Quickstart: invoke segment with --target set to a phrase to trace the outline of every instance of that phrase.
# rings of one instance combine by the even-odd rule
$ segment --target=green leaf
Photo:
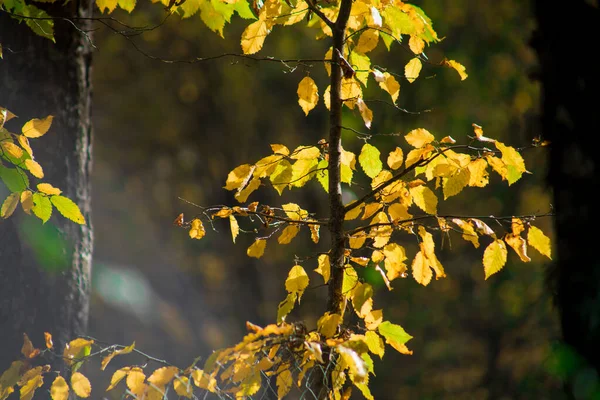
[[[378,326],[378,330],[381,335],[385,338],[388,343],[395,342],[393,343],[404,344],[410,340],[413,337],[407,333],[401,326],[391,323],[388,321],[384,321]]]
[[[10,192],[21,192],[27,189],[29,185],[29,180],[26,174],[22,169],[18,167],[14,168],[8,168],[0,165],[0,178],[4,183]]]
[[[202,1],[200,4],[200,16],[202,20],[209,29],[219,34],[223,39],[223,30],[226,23],[233,13],[233,6],[222,3],[223,7],[214,7],[217,2],[209,1]]]
[[[64,217],[69,219],[77,223],[82,225],[86,223],[85,219],[76,203],[75,203],[70,199],[66,197],[58,195],[54,195],[50,199],[52,203],[56,208]]]
[[[49,198],[39,193],[33,193],[33,200],[34,204],[32,208],[33,213],[45,223],[48,221],[52,213],[52,204]]]
[[[245,0],[238,0],[234,5],[234,9],[242,19],[257,19],[250,8],[249,1]]]
[[[383,165],[380,159],[380,153],[378,149],[366,142],[362,148],[362,149],[358,159],[361,166],[366,175],[371,178],[375,178],[381,171]]]

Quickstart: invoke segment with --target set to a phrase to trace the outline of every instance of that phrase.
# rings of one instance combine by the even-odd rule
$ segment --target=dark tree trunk
[[[597,229],[600,223],[600,213],[598,192],[600,179],[600,153],[597,146],[600,129],[600,113],[598,109],[598,94],[600,90],[600,74],[594,57],[597,49],[597,30],[600,23],[600,10],[584,0],[570,1],[563,8],[545,0],[536,0],[535,7],[538,28],[533,44],[539,55],[542,90],[542,127],[545,138],[551,141],[548,182],[553,190],[555,214],[556,250],[550,280],[555,290],[555,298],[560,314],[564,342],[584,359],[588,366],[600,372],[600,262]],[[576,378],[577,371],[572,371],[571,378]]]
[[[4,126],[14,133],[29,119],[54,115],[54,120],[49,132],[43,137],[31,141],[36,160],[43,166],[45,174],[43,181],[63,190],[63,194],[77,203],[87,220],[87,226],[80,226],[64,218],[55,210],[49,222],[43,225],[40,220],[26,215],[18,209],[8,220],[0,220],[0,371],[5,370],[20,354],[24,333],[28,334],[36,347],[44,346],[44,332],[52,333],[57,352],[62,352],[65,342],[85,332],[88,317],[92,246],[92,232],[90,221],[91,120],[90,115],[91,97],[90,74],[91,49],[86,37],[65,21],[55,21],[55,43],[36,35],[23,23],[19,23],[0,10],[0,41],[4,49],[4,60],[0,60],[0,104],[20,117],[10,121]],[[52,16],[85,17],[91,16],[91,1],[80,0],[67,3],[58,2],[45,8]],[[63,371],[62,361],[58,358],[52,361],[53,368]],[[86,29],[86,23],[75,21],[80,28]],[[31,186],[38,183],[34,178]]]

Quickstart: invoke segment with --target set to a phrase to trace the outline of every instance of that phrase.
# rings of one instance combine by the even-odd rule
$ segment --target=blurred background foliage
[[[182,22],[175,14],[158,28],[128,39],[103,28],[95,32],[94,115],[93,223],[95,230],[95,256],[90,335],[108,343],[135,344],[142,351],[185,368],[197,356],[208,356],[211,350],[236,343],[244,333],[245,320],[262,325],[275,320],[277,304],[285,297],[283,282],[295,256],[304,257],[327,248],[328,239],[323,231],[321,243],[314,247],[306,234],[285,247],[269,241],[265,256],[258,261],[245,256],[254,234],[241,235],[234,246],[225,220],[218,222],[202,241],[193,240],[171,223],[180,212],[189,219],[199,211],[179,198],[201,205],[236,204],[232,194],[222,189],[228,172],[239,164],[255,161],[270,152],[269,143],[281,143],[291,147],[315,143],[327,135],[327,114],[322,102],[306,118],[297,103],[296,87],[307,73],[317,81],[321,96],[328,82],[322,63],[286,64],[231,58],[199,63],[167,63],[150,59],[147,54],[171,61],[241,52],[239,40],[247,21],[237,19],[225,29],[224,40],[206,28],[197,15]],[[505,269],[485,282],[481,259],[486,239],[478,250],[453,234],[439,255],[449,277],[422,287],[412,279],[400,280],[391,292],[379,284],[375,304],[386,309],[386,318],[403,326],[415,338],[407,344],[415,355],[405,357],[389,349],[383,361],[376,360],[371,390],[377,399],[560,399],[560,385],[546,367],[550,346],[558,336],[557,317],[544,281],[545,263],[533,250],[532,263],[522,264],[512,251]],[[421,77],[413,85],[402,79],[398,106],[418,113],[405,113],[379,102],[368,103],[375,113],[372,133],[405,133],[419,126],[428,129],[438,138],[450,135],[460,142],[472,134],[472,122],[483,126],[486,135],[518,147],[538,136],[539,86],[528,76],[536,69],[536,57],[527,44],[535,25],[528,1],[425,0],[416,2],[432,19],[442,41],[425,51],[433,64],[446,56],[465,64],[470,77],[462,83],[454,71],[425,64]],[[514,215],[549,211],[550,191],[544,186],[546,151],[539,149],[524,152],[530,174],[509,188],[494,175],[485,190],[471,188],[439,205],[440,213]],[[260,54],[282,58],[322,58],[329,45],[313,39],[315,32],[296,26],[285,29],[276,26]],[[292,201],[322,215],[328,210],[325,194],[315,180],[304,188],[279,195],[266,187],[252,199],[275,205]],[[313,327],[324,306],[326,290],[315,273],[301,306],[289,316]],[[117,11],[112,16],[131,24],[152,26],[161,22],[166,14],[160,5],[140,4],[133,15]],[[406,46],[394,46],[389,54],[381,45],[372,54],[373,63],[400,74],[411,55]],[[397,145],[406,148],[402,137],[385,136],[371,140],[385,154]],[[371,78],[365,98],[389,100]],[[356,151],[362,143],[353,132],[345,132],[346,148]],[[364,131],[359,115],[347,112],[345,125]],[[547,233],[553,233],[550,218],[535,222]],[[348,198],[361,194],[360,181],[347,192]],[[308,270],[316,269],[316,259],[308,259],[301,264]],[[242,229],[253,230],[246,220],[240,222]],[[131,40],[147,55],[133,48]],[[376,284],[369,271],[365,277]]]

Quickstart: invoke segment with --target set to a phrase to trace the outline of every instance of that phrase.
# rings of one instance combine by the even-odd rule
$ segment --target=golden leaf
[[[325,60],[332,60],[333,56],[333,49],[331,46],[325,54],[324,59]],[[331,74],[331,66],[330,62],[324,62],[324,66],[326,70],[328,76],[332,75]],[[326,102],[329,100],[325,100]],[[327,107],[328,109],[330,108],[328,107]]]
[[[301,160],[310,160],[318,158],[322,154],[319,148],[315,146],[300,146],[294,150],[290,155],[290,159]]]
[[[124,354],[128,354],[132,352],[135,347],[135,343],[134,341],[131,345],[115,351],[110,354],[103,359],[101,363],[101,370],[104,370],[108,364],[115,356]]]
[[[311,233],[311,239],[314,243],[318,243],[319,241],[320,236],[319,235],[320,225],[316,224],[310,224],[308,225]]]
[[[359,317],[363,318],[371,312],[373,304],[373,290],[372,286],[367,283],[362,283],[358,282],[351,295],[352,303],[356,313]]]
[[[472,243],[476,249],[479,247],[479,237],[471,223],[454,217],[451,221],[460,227],[463,231],[463,236],[462,234],[463,239]]]
[[[449,60],[445,59],[442,63],[447,66],[456,70],[460,76],[461,80],[465,80],[468,76],[466,72],[466,68],[461,64],[453,60]]]
[[[14,212],[19,202],[20,193],[16,192],[9,194],[9,195],[2,204],[0,211],[0,217],[5,218],[9,218]]]
[[[361,116],[367,129],[370,129],[373,118],[373,114],[372,112],[368,107],[362,98],[358,98],[356,102],[357,105]]]
[[[11,142],[7,141],[3,141],[1,142],[0,143],[0,147],[10,155],[17,159],[21,157],[23,154],[23,150],[18,146]]]
[[[253,54],[259,51],[263,46],[266,37],[270,32],[267,25],[267,22],[261,19],[260,19],[247,26],[242,35],[241,42],[241,46],[244,54]]]
[[[379,203],[370,203],[364,205],[364,213],[362,217],[361,216],[361,220],[364,220],[369,218],[379,211],[382,207],[383,206]]]
[[[396,147],[396,149],[390,153],[387,159],[387,165],[393,170],[395,170],[401,167],[404,159],[404,155],[402,149],[398,147]]]
[[[46,183],[41,183],[37,185],[37,187],[38,191],[45,194],[50,195],[59,195],[63,192],[59,189],[54,187],[50,184]]]
[[[47,332],[44,332],[45,342],[45,344],[48,349],[52,349],[53,347],[53,342],[51,334]]]
[[[276,380],[277,392],[277,396],[279,400],[286,396],[289,392],[291,388],[293,380],[291,371],[289,369],[285,369],[278,373]]]
[[[76,371],[71,377],[71,386],[75,394],[80,397],[85,398],[89,397],[92,389],[91,384],[87,377],[82,374]]]
[[[31,138],[35,138],[40,137],[47,133],[51,125],[54,117],[50,115],[43,119],[33,119],[27,122],[22,128],[22,132],[26,137]]]
[[[383,320],[383,311],[381,310],[372,310],[364,319],[365,325],[368,330],[376,330]]]
[[[32,400],[35,393],[36,389],[43,385],[43,377],[40,375],[35,375],[30,379],[26,381],[21,385],[20,394],[20,400]]]
[[[391,243],[386,245],[383,249],[383,253],[385,256],[385,265],[384,263],[387,278],[391,281],[401,276],[405,275],[407,269],[404,261],[407,259],[405,249],[401,246],[395,243]]]
[[[229,217],[231,232],[233,243],[235,243],[235,241],[239,233],[240,229],[236,218],[232,215],[229,216]]]
[[[511,226],[512,232],[515,235],[520,235],[520,233],[524,231],[525,227],[525,225],[521,219],[517,218],[512,218]]]
[[[379,31],[375,29],[367,29],[361,34],[356,46],[353,51],[360,53],[365,54],[375,49],[378,43],[379,39]]]
[[[315,107],[318,101],[318,89],[316,84],[312,78],[305,76],[300,82],[298,86],[297,93],[299,98],[298,102],[305,114],[306,115]]]
[[[367,236],[365,232],[363,231],[359,231],[361,232],[356,233],[349,237],[349,242],[350,248],[354,249],[358,249],[362,247],[364,244],[366,240]]]
[[[78,338],[73,340],[66,345],[63,353],[63,357],[66,361],[67,365],[71,365],[78,359],[83,357],[87,355],[91,350],[91,346],[94,342],[93,340],[89,340],[81,338]]]
[[[237,167],[230,172],[229,173],[224,188],[227,190],[233,190],[237,189],[242,186],[245,181],[246,183],[256,167],[252,165],[248,164],[244,164]]]
[[[416,205],[421,209],[427,213],[433,215],[437,213],[437,205],[438,201],[437,197],[433,191],[426,186],[417,186],[409,189],[413,200]]]
[[[233,214],[233,209],[228,207],[224,207],[212,215],[212,217],[213,219],[217,217],[222,218],[226,218]]]
[[[352,209],[345,214],[345,220],[353,220],[357,218],[360,214],[361,213],[364,206],[364,203],[362,203]],[[354,203],[352,202],[347,205]]]
[[[285,287],[288,292],[291,293],[295,292],[298,293],[298,299],[300,299],[304,291],[308,286],[309,282],[309,278],[306,272],[302,266],[298,265],[292,267],[285,282]]]
[[[126,377],[131,369],[131,367],[125,367],[118,370],[112,375],[110,384],[106,391],[109,391],[115,388],[118,383],[124,378]]]
[[[180,376],[175,379],[173,383],[173,386],[177,395],[188,398],[192,398],[193,392],[193,388],[188,378],[184,376]]]
[[[416,281],[423,286],[427,286],[430,282],[433,276],[433,272],[429,265],[429,262],[421,250],[416,255],[413,261],[412,266],[413,276]]]
[[[543,255],[551,259],[551,243],[549,238],[538,228],[534,226],[530,226],[528,232],[527,236],[527,240],[528,244],[534,248]]]
[[[383,339],[375,332],[370,330],[365,333],[365,342],[367,345],[370,352],[377,355],[381,358],[383,357],[385,350]]]
[[[193,369],[191,376],[195,385],[200,388],[207,390],[213,393],[216,391],[216,387],[217,383],[215,378],[212,376],[199,369]]]
[[[163,367],[157,369],[148,377],[147,381],[153,385],[161,387],[165,386],[171,382],[180,369],[176,368],[178,367],[169,366]]]
[[[407,207],[400,203],[395,203],[390,205],[388,209],[388,213],[392,221],[392,222],[409,220],[414,217],[409,213]]]
[[[518,235],[509,234],[504,237],[505,242],[515,251],[523,262],[528,262],[532,260],[527,254],[527,243],[525,239]]]
[[[191,221],[191,227],[189,233],[190,238],[195,239],[202,239],[205,235],[206,232],[201,220],[197,218],[196,218]]]
[[[449,177],[443,179],[443,191],[445,200],[450,197],[456,195],[462,191],[469,184],[470,180],[470,173],[468,168],[462,168]]]
[[[263,256],[266,245],[266,239],[256,239],[254,243],[247,249],[247,255],[250,257],[259,258]]]
[[[489,174],[487,171],[488,164],[483,158],[479,158],[469,163],[467,167],[469,171],[470,175],[469,182],[469,186],[474,187],[485,187],[489,182]]]
[[[33,152],[30,146],[29,141],[27,137],[23,135],[17,135],[17,139],[22,148],[33,158]]]
[[[59,375],[55,379],[51,385],[50,392],[52,400],[68,400],[69,388],[68,384],[63,377]]]
[[[40,350],[34,347],[33,344],[26,333],[23,334],[24,339],[24,343],[22,347],[21,352],[26,358],[33,358],[37,356],[40,352]],[[17,194],[18,197],[18,193],[14,193]]]
[[[286,227],[278,238],[279,245],[280,244],[289,244],[296,236],[300,229],[301,228],[297,225],[295,224],[291,224]]]
[[[316,269],[314,271],[318,273],[323,277],[325,285],[326,284],[327,284],[329,280],[330,276],[330,265],[329,256],[326,254],[322,254],[318,256],[318,265]]]
[[[317,328],[319,332],[326,338],[330,338],[334,336],[337,332],[338,327],[342,321],[342,317],[338,314],[332,314],[328,312],[321,316],[317,322]]]
[[[378,82],[380,87],[390,95],[394,103],[396,102],[399,96],[400,89],[400,85],[394,76],[386,72],[382,74],[380,79],[376,77],[376,81]]]
[[[131,392],[137,396],[141,396],[144,393],[146,386],[144,383],[146,377],[141,368],[133,367],[127,374],[126,382],[127,386]]]
[[[418,77],[422,68],[422,66],[421,62],[418,58],[414,58],[408,62],[405,67],[405,76],[407,80],[411,83],[415,81]]]
[[[44,177],[44,173],[42,168],[40,164],[33,160],[29,159],[28,159],[26,160],[25,161],[25,165],[32,175],[40,179]]]
[[[504,266],[507,260],[507,249],[505,244],[501,239],[497,239],[488,246],[485,251],[483,256],[483,260],[485,276],[486,280],[492,275],[500,271]]]
[[[302,220],[306,219],[309,215],[307,211],[303,209],[298,205],[294,203],[289,203],[282,205],[282,207],[286,214],[288,218],[292,219],[293,220]]]
[[[435,140],[435,137],[427,130],[423,128],[418,128],[411,131],[407,134],[405,136],[406,141],[412,146],[416,148],[421,148],[427,144],[428,144]]]
[[[325,90],[323,96],[324,103],[327,109],[330,110],[331,94],[330,89],[331,89],[330,85],[328,85]]]
[[[425,44],[424,40],[420,38],[421,37],[415,35],[411,35],[409,41],[409,47],[413,53],[417,54],[421,54],[424,50]]]

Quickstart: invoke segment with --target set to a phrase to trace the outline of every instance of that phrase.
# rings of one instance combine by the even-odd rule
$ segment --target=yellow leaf
[[[20,158],[23,154],[23,150],[18,146],[11,142],[7,141],[4,141],[0,142],[0,147],[6,151],[7,153],[15,158]]]
[[[52,349],[53,347],[53,342],[51,334],[47,332],[44,332],[45,342],[45,344],[48,349]]]
[[[28,140],[26,136],[22,135],[17,135],[17,139],[22,148],[32,157],[33,157],[33,152],[31,148]]]
[[[330,276],[330,265],[329,256],[326,254],[322,254],[318,256],[318,266],[315,270],[315,273],[316,272],[323,276],[324,282],[326,284],[328,283]]]
[[[82,374],[76,371],[71,378],[71,386],[75,394],[80,397],[85,398],[89,397],[91,393],[92,388],[90,382],[87,377]]]
[[[386,245],[383,249],[383,253],[385,256],[385,267],[387,279],[391,281],[397,278],[405,275],[407,270],[406,265],[404,261],[407,259],[405,249],[401,246],[395,243],[391,243]]]
[[[384,356],[385,348],[383,340],[376,332],[372,331],[367,331],[365,334],[365,341],[368,347],[370,352],[377,355],[381,358]]]
[[[104,370],[108,364],[115,356],[124,354],[128,354],[132,352],[135,347],[135,343],[134,341],[131,345],[115,351],[110,354],[103,359],[101,363],[101,370]]]
[[[333,56],[333,49],[331,46],[325,54],[324,59],[325,60],[332,60]],[[331,66],[330,62],[324,62],[324,66],[326,70],[328,76],[332,75],[331,74]],[[326,102],[329,100],[325,100]],[[330,108],[328,107],[327,107],[328,109]]]
[[[388,209],[388,213],[392,222],[400,221],[404,221],[412,219],[413,217],[408,211],[407,207],[402,204],[398,203],[393,203],[395,204],[390,205]]]
[[[524,230],[525,229],[525,225],[521,219],[513,217],[511,223],[512,234],[516,235],[520,235]]]
[[[22,347],[21,352],[26,358],[32,358],[36,356],[40,353],[40,350],[35,348],[33,344],[26,333],[23,334],[24,339],[24,343]]]
[[[349,211],[345,214],[345,220],[353,220],[357,218],[363,210],[364,204],[362,203],[360,204]],[[352,204],[353,203],[349,203],[348,205]]]
[[[305,76],[300,82],[298,86],[297,93],[299,98],[298,102],[305,114],[306,115],[315,107],[318,101],[318,89],[316,84],[312,78]]]
[[[78,338],[73,340],[66,345],[63,353],[63,357],[66,361],[67,365],[71,365],[79,359],[89,354],[91,350],[91,346],[94,342],[93,340],[89,340],[81,338]]]
[[[505,177],[510,185],[519,180],[524,172],[527,172],[525,165],[524,160],[517,150],[510,146],[507,146],[496,140],[495,145],[502,154],[502,159],[501,159],[504,163],[507,172]]]
[[[277,166],[274,171],[269,178],[275,190],[281,195],[285,188],[289,185],[292,178],[293,170],[291,163],[287,160],[282,160]]]
[[[281,154],[274,154],[263,158],[255,164],[254,176],[259,178],[263,178],[272,174],[275,169],[280,161],[284,158]]]
[[[428,157],[434,149],[432,145],[429,144],[424,147],[412,150],[406,155],[405,165],[407,168],[420,161],[426,159],[427,155]]]
[[[106,391],[109,391],[115,388],[118,383],[124,378],[126,377],[131,369],[131,367],[125,367],[118,370],[112,375],[110,384]]]
[[[191,227],[189,233],[190,238],[195,239],[202,239],[205,235],[206,232],[201,220],[197,218],[196,218],[191,221]]]
[[[293,380],[292,379],[292,375],[289,369],[284,369],[283,371],[279,372],[276,379],[277,391],[277,396],[279,400],[286,396],[289,392],[291,388]]]
[[[423,226],[419,226],[419,234],[422,239],[420,246],[421,250],[427,259],[430,266],[436,273],[436,280],[442,278],[446,276],[443,267],[437,258],[435,254],[435,246],[432,234],[426,231],[426,230]]]
[[[32,400],[35,393],[36,389],[43,385],[43,377],[40,375],[34,375],[31,379],[26,381],[22,386],[20,390],[20,400]]]
[[[361,216],[361,220],[363,220],[367,219],[372,216],[379,211],[382,207],[380,203],[370,203],[364,205],[364,213],[362,217]]]
[[[330,85],[328,85],[325,90],[323,96],[324,103],[327,109],[330,110],[330,104],[331,98]]]
[[[298,0],[295,5],[294,10],[291,14],[285,21],[284,25],[289,26],[297,23],[302,21],[305,17],[309,9],[308,5],[305,0]]]
[[[405,136],[406,141],[412,146],[416,148],[421,148],[427,144],[428,144],[435,140],[435,137],[427,130],[423,128],[418,128],[411,131],[407,134]]]
[[[538,228],[534,226],[530,226],[528,232],[527,236],[527,240],[528,244],[534,248],[543,255],[551,259],[551,243],[549,238]]]
[[[222,218],[226,218],[233,214],[233,209],[228,207],[224,207],[217,212],[212,215],[212,217],[213,219],[217,217]]]
[[[240,187],[237,192],[234,196],[237,201],[241,203],[245,202],[251,193],[258,189],[260,186],[260,179],[255,177],[254,177],[247,186],[240,190],[242,188]]]
[[[479,237],[471,223],[457,218],[450,220],[460,227],[463,231],[463,236],[462,234],[463,239],[472,243],[476,249],[479,247]]]
[[[69,388],[68,384],[63,377],[59,375],[55,379],[51,385],[50,392],[52,400],[68,400]]]
[[[470,173],[468,168],[464,168],[459,170],[449,177],[447,178],[443,178],[443,191],[445,200],[450,197],[456,195],[462,191],[469,184],[470,180]]]
[[[247,182],[254,171],[255,167],[249,164],[244,164],[237,167],[230,172],[229,173],[224,188],[227,190],[234,190],[242,187],[244,182]]]
[[[358,108],[366,128],[370,129],[373,118],[373,114],[372,112],[368,107],[362,98],[358,98],[356,104],[357,102]]]
[[[230,215],[229,217],[231,232],[233,243],[235,243],[236,238],[238,235],[240,230],[239,227],[238,223],[236,219],[233,215]]]
[[[432,190],[425,186],[418,186],[409,189],[413,200],[416,205],[421,209],[427,213],[432,215],[437,213],[437,205],[438,201],[437,197]]]
[[[260,19],[247,26],[242,35],[241,42],[241,46],[244,54],[253,54],[259,51],[263,46],[266,37],[269,33],[267,22],[261,19]]]
[[[425,45],[425,43],[423,39],[416,35],[411,35],[409,41],[409,47],[413,53],[417,54],[421,54],[423,52]]]
[[[299,231],[300,227],[295,224],[291,224],[286,227],[278,238],[279,245],[280,244],[289,244],[296,236]]]
[[[322,316],[321,316],[317,322],[317,328],[319,332],[326,338],[331,338],[336,334],[338,327],[342,321],[342,317],[338,314],[332,314],[327,312]]]
[[[429,262],[421,250],[416,255],[413,261],[412,266],[413,276],[415,280],[423,286],[427,286],[430,282],[433,276],[433,272],[429,265]]]
[[[12,215],[16,208],[19,203],[20,193],[15,192],[10,194],[5,200],[2,205],[0,209],[0,217],[4,218],[8,218]]]
[[[355,383],[359,383],[364,382],[366,378],[368,373],[365,362],[358,353],[351,349],[347,347],[341,345],[337,347],[337,351],[341,356],[345,364],[348,365],[351,379]]]
[[[284,321],[286,316],[293,310],[297,296],[297,292],[293,292],[288,294],[286,298],[281,302],[279,303],[277,313],[277,322],[279,323]]]
[[[318,158],[322,154],[319,148],[315,146],[300,146],[294,150],[290,155],[290,159],[301,160],[310,160]]]
[[[109,14],[114,11],[118,3],[118,0],[96,0],[96,4],[101,13],[104,13],[107,9]]]
[[[181,396],[188,398],[192,398],[193,392],[193,388],[188,378],[184,376],[180,376],[175,379],[173,383],[174,388],[176,393]]]
[[[33,119],[27,122],[22,128],[22,132],[26,137],[31,138],[35,138],[40,137],[47,133],[51,125],[54,117],[50,115],[43,119]]]
[[[393,232],[393,228],[388,225],[384,225],[380,226],[377,226],[371,229],[368,236],[374,238],[373,246],[377,248],[381,248],[388,243]],[[389,219],[386,213],[382,211],[377,214],[370,222],[371,225],[376,224],[389,224]]]
[[[133,367],[127,374],[126,382],[127,386],[131,392],[138,396],[140,396],[144,393],[146,386],[144,383],[145,379],[145,375],[141,369],[137,367]]]
[[[418,58],[414,58],[408,62],[405,67],[405,76],[407,80],[411,83],[415,81],[418,77],[422,68],[422,66],[421,62]]]
[[[170,366],[166,367],[162,367],[155,370],[147,380],[150,383],[156,386],[161,387],[165,386],[170,383],[178,372],[179,371],[177,367]]]
[[[509,234],[504,237],[505,242],[518,254],[520,258],[523,262],[528,262],[532,260],[527,254],[527,242],[520,235]]]
[[[358,53],[366,54],[376,48],[379,40],[379,31],[375,29],[367,29],[361,34],[356,47],[352,50]]]
[[[309,277],[301,265],[297,265],[292,267],[285,282],[285,287],[288,292],[291,293],[295,292],[298,293],[298,298],[299,300],[307,286],[308,288],[309,281]]]
[[[479,219],[475,218],[471,218],[470,220],[474,225],[477,231],[478,232],[483,235],[487,235],[493,238],[494,239],[496,239],[496,235],[495,233],[489,226]]]
[[[398,147],[396,147],[396,149],[389,154],[387,161],[388,166],[393,170],[395,170],[401,167],[404,159],[404,157],[402,149]]]
[[[309,215],[307,211],[303,209],[298,205],[294,203],[289,203],[282,205],[282,207],[286,214],[288,218],[292,219],[293,220],[302,220],[306,219]]]
[[[483,260],[485,276],[486,280],[492,275],[500,271],[504,266],[507,260],[507,249],[505,243],[501,240],[497,239],[489,245],[486,249],[484,253]]]
[[[363,231],[359,231],[361,232],[356,233],[351,236],[350,235],[349,242],[350,248],[354,249],[358,249],[362,247],[366,240],[367,236],[365,232]]]
[[[256,239],[254,243],[247,249],[247,255],[250,257],[259,258],[263,256],[266,245],[266,239]]]
[[[37,187],[38,191],[45,194],[50,195],[59,195],[63,192],[59,189],[54,187],[50,184],[46,183],[41,183],[37,185]]]
[[[383,320],[383,311],[381,310],[372,310],[370,314],[366,315],[364,319],[365,325],[368,330],[376,330]]]
[[[352,77],[353,78],[342,78],[341,93],[341,98],[344,102],[344,103],[348,108],[353,109],[357,99],[362,97],[362,90],[359,83],[356,79]]]
[[[308,225],[311,233],[311,239],[314,243],[318,243],[320,238],[319,234],[320,226],[321,225],[315,224],[310,224]]]
[[[193,379],[194,384],[198,387],[213,393],[216,391],[216,387],[217,383],[214,377],[206,373],[202,370],[194,369],[191,375]]]
[[[400,89],[400,85],[394,76],[388,73],[389,72],[385,72],[381,74],[381,78],[376,77],[376,81],[378,82],[380,87],[390,95],[394,103],[396,102],[399,96]]]
[[[489,182],[489,174],[487,171],[488,164],[483,158],[479,158],[469,163],[467,167],[469,171],[470,175],[469,182],[469,186],[474,187],[485,187]]]
[[[351,295],[352,303],[356,313],[359,317],[363,318],[371,312],[373,304],[373,289],[371,285],[367,283],[362,283],[358,282]]]
[[[460,76],[461,80],[465,80],[468,76],[466,72],[466,68],[464,66],[457,62],[453,60],[448,60],[444,59],[443,64],[447,66],[456,70]]]

